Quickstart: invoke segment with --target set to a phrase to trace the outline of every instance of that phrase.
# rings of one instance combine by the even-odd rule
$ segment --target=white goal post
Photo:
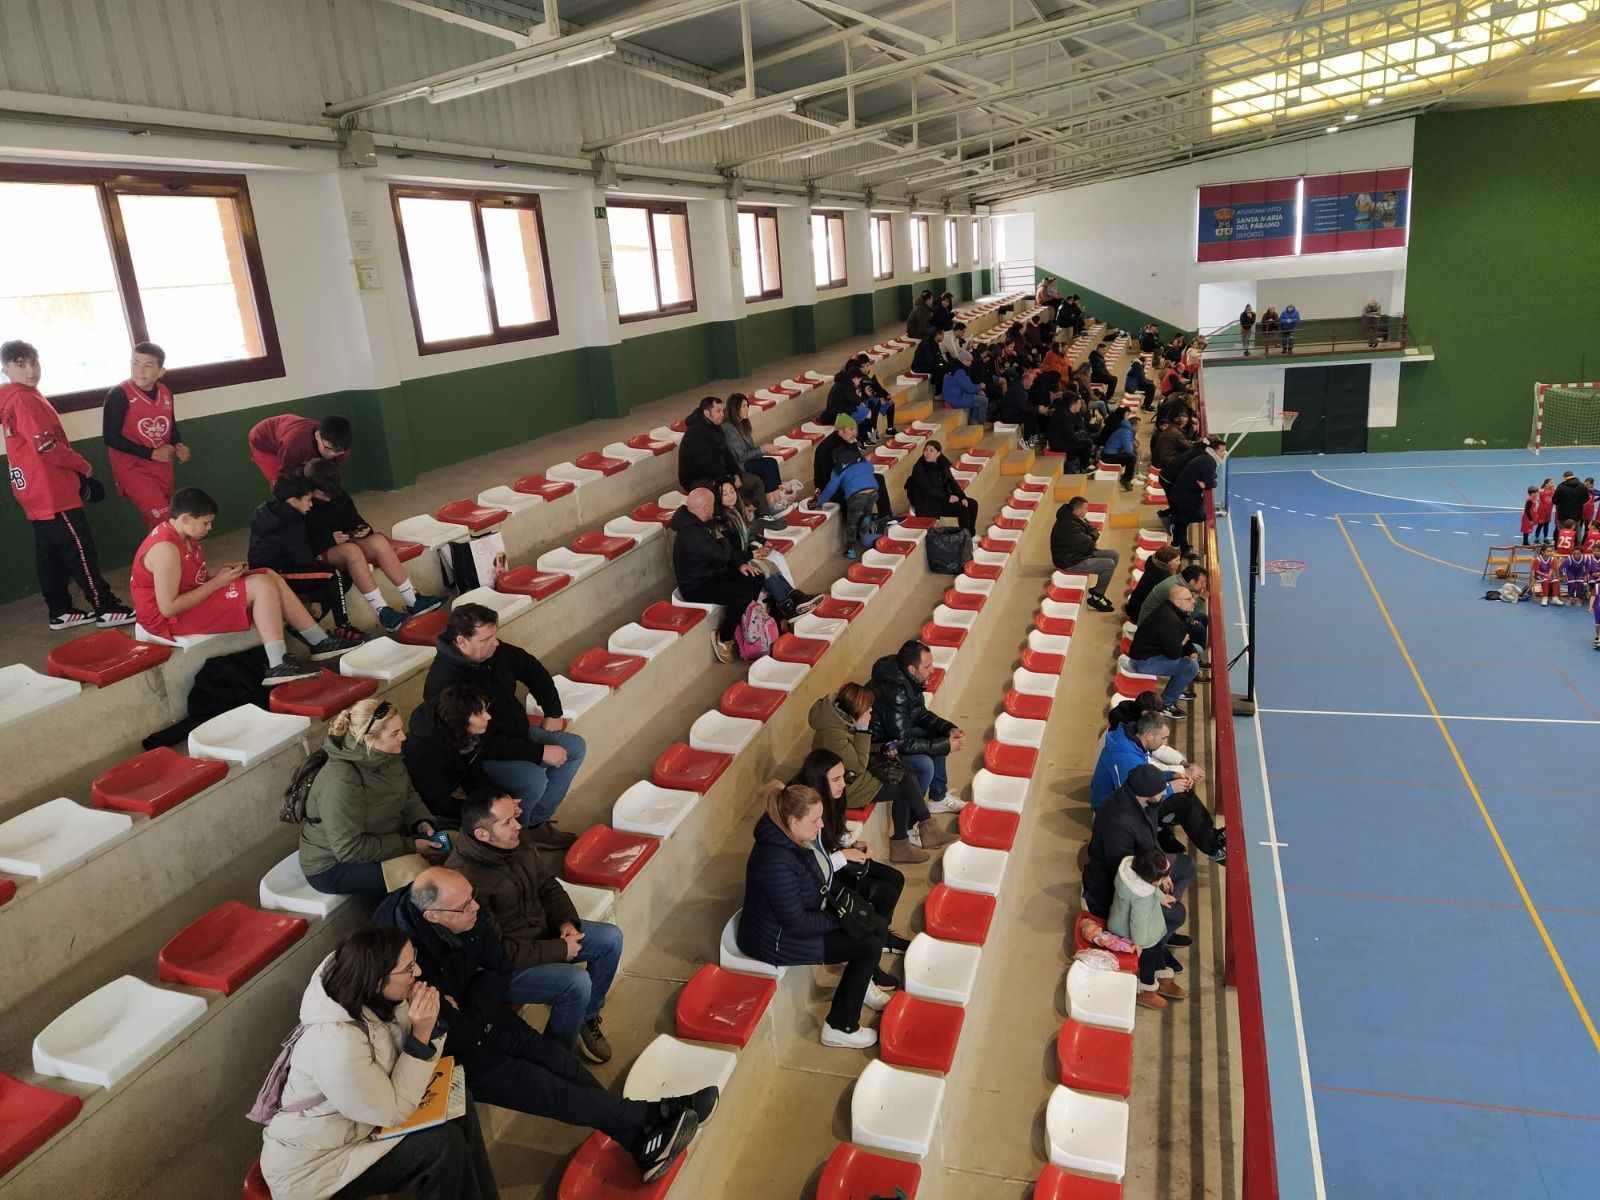
[[[1600,445],[1600,382],[1576,382],[1572,383],[1536,383],[1534,389],[1534,414],[1529,446],[1537,454],[1543,447]]]

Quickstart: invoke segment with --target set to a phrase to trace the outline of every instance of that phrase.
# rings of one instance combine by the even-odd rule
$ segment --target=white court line
[[[1308,1142],[1316,1200],[1327,1200],[1314,1096],[1311,1082],[1308,1056],[1292,939],[1290,929],[1280,850],[1285,844],[1278,837],[1265,751],[1265,743],[1259,715],[1249,718],[1255,727],[1255,738],[1267,825],[1267,839],[1270,845],[1277,902],[1301,1078]],[[1237,543],[1229,526],[1235,606],[1244,625],[1244,592],[1240,575]],[[1257,990],[1260,985],[1258,964]]]
[[[1533,467],[1541,465],[1556,466],[1594,466],[1597,460],[1593,457],[1582,460],[1553,460],[1537,459],[1527,463],[1442,463],[1430,465],[1349,467],[1330,467],[1326,469],[1353,472],[1404,471],[1414,472],[1439,470],[1492,469],[1520,468],[1524,466]],[[1233,468],[1246,475],[1256,475],[1282,473],[1300,474],[1305,472],[1306,468],[1245,468],[1240,466]]]
[[[1508,513],[1515,512],[1514,508],[1501,505],[1484,505],[1461,502],[1428,499],[1369,490],[1342,483],[1328,478],[1318,471],[1314,470],[1309,473],[1319,480],[1332,486],[1364,495],[1411,503],[1432,505],[1442,509],[1441,515],[1475,515],[1461,510],[1483,510]]]
[[[1274,708],[1258,707],[1257,713],[1391,719],[1411,719],[1519,723],[1591,726],[1600,724],[1600,719],[1566,719],[1501,716],[1439,714],[1437,718],[1432,713],[1410,713]]]

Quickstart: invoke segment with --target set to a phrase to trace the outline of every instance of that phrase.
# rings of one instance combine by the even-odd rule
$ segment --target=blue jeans
[[[921,791],[931,803],[945,798],[947,790],[947,756],[913,754],[901,756],[907,769],[916,777]]]
[[[528,739],[541,744],[559,746],[567,752],[567,761],[560,767],[552,768],[541,764],[515,760],[485,760],[482,765],[489,778],[518,800],[524,827],[530,827],[549,821],[566,796],[585,756],[586,744],[581,737],[568,731],[549,732],[540,727],[529,726]]]
[[[617,926],[606,922],[579,922],[584,937],[576,958],[568,962],[535,965],[514,973],[509,981],[508,998],[513,1004],[541,1004],[549,1006],[550,1014],[544,1033],[569,1049],[575,1044],[582,1023],[600,1014],[619,966],[623,935]]]
[[[1195,658],[1190,656],[1171,658],[1157,656],[1129,662],[1133,671],[1137,673],[1170,677],[1167,685],[1162,694],[1162,704],[1169,706],[1176,704],[1198,674],[1198,664]]]
[[[973,401],[970,408],[967,423],[971,425],[981,425],[986,423],[988,418],[988,406],[987,399],[981,395]]]

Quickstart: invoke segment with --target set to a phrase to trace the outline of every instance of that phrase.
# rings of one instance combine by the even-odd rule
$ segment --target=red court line
[[[1389,1099],[1507,1113],[1564,1119],[1595,1123],[1600,1123],[1600,1116],[1570,1113],[1513,1106],[1500,1105],[1429,1096],[1423,1096],[1312,1083],[1313,1090],[1350,1095]]]
[[[1520,912],[1526,911],[1522,904],[1433,897],[1400,896],[1294,886],[1285,884],[1284,892],[1338,898],[1403,903],[1444,905],[1508,910]],[[1600,917],[1600,911],[1539,905],[1540,912]]]
[[[1571,690],[1592,718],[1600,718],[1600,713],[1595,710],[1559,664],[1551,664],[1555,671]]]

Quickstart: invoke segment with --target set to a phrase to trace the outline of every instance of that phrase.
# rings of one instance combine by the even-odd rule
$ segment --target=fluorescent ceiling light
[[[1472,43],[1462,36],[1463,31],[1459,31],[1452,34],[1445,44],[1446,49],[1454,51],[1469,49]]]
[[[894,158],[855,168],[854,169],[858,175],[880,174],[890,170],[900,170],[914,163],[924,162],[934,158],[942,162],[947,161],[942,151],[928,151],[904,157]]]
[[[1412,82],[1418,80],[1419,76],[1417,72],[1410,70],[1405,70],[1398,77],[1401,82]]]
[[[1334,134],[1339,132],[1340,128],[1337,124],[1326,128],[1326,134]]]
[[[423,94],[430,103],[438,104],[494,89],[511,83],[594,61],[615,54],[617,46],[609,37],[603,39],[511,64],[468,77],[460,81],[431,87]]]
[[[903,182],[913,186],[960,172],[977,170],[979,165],[975,163],[957,162],[944,167],[908,176]]]
[[[655,136],[662,143],[670,143],[728,129],[759,120],[794,112],[798,106],[798,100],[790,100],[779,106],[729,114],[717,113],[688,126],[659,133]]]
[[[1358,119],[1357,114],[1353,113],[1345,113],[1343,119],[1346,122],[1353,122]]]
[[[1371,96],[1366,101],[1366,106],[1373,107],[1383,104],[1383,96]]]
[[[885,137],[884,131],[873,130],[835,141],[816,141],[796,146],[778,155],[778,162],[790,162],[799,161],[834,151],[855,147]]]

